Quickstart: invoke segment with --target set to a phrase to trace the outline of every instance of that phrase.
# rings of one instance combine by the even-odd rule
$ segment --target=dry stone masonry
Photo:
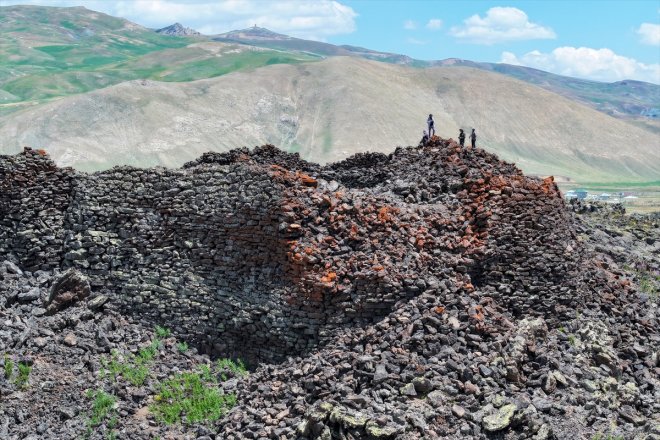
[[[0,157],[0,257],[29,272],[88,276],[92,299],[102,297],[106,307],[145,325],[164,324],[180,337],[214,355],[240,356],[259,368],[236,384],[240,404],[216,426],[217,438],[385,439],[486,438],[507,433],[513,438],[551,439],[596,434],[618,423],[626,434],[659,435],[657,303],[641,300],[634,285],[608,269],[583,242],[553,180],[525,177],[517,168],[480,149],[461,149],[454,141],[435,138],[424,147],[397,148],[392,154],[364,153],[323,167],[269,146],[207,154],[177,170],[119,167],[92,175],[56,167],[44,152],[27,149],[19,155]],[[61,302],[53,301],[43,313],[55,313]]]

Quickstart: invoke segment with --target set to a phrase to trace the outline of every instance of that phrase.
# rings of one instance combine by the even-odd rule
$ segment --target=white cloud
[[[406,20],[403,25],[404,29],[409,30],[413,30],[417,29],[417,24],[415,21],[411,20]]]
[[[637,28],[637,32],[641,37],[641,41],[642,43],[656,46],[660,46],[660,24],[642,23],[638,29]]]
[[[177,22],[207,34],[215,34],[237,29],[247,28],[255,24],[282,33],[301,38],[322,40],[331,35],[352,33],[355,29],[355,20],[357,13],[350,7],[334,0],[281,0],[277,1],[243,0],[120,0],[113,1],[102,0],[0,0],[4,4],[26,3],[50,6],[84,6],[90,9],[122,17],[147,27],[158,28]]]
[[[440,19],[433,18],[428,21],[425,27],[432,30],[436,30],[441,28],[444,22]]]
[[[557,37],[552,29],[529,21],[527,14],[522,10],[512,7],[493,7],[488,10],[484,18],[474,15],[464,20],[464,25],[460,27],[451,27],[450,34],[462,40],[472,43],[490,45],[503,42],[519,40],[544,39],[553,39]]]
[[[577,48],[568,46],[555,48],[551,53],[543,53],[537,50],[529,52],[520,57],[510,52],[503,52],[501,62],[509,64],[531,67],[567,76],[572,76],[601,81],[615,81],[630,79],[645,81],[660,84],[660,64],[644,64],[634,59],[619,55],[607,48],[596,49],[584,47]]]

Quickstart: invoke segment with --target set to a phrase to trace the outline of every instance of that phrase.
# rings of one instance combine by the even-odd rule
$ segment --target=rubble
[[[390,155],[365,153],[322,167],[270,146],[207,154],[177,170],[119,167],[92,175],[56,167],[48,157],[28,149],[16,156],[0,156],[0,261],[0,315],[11,314],[11,325],[3,326],[0,349],[30,356],[73,357],[77,379],[27,389],[35,399],[56,385],[69,387],[59,408],[78,408],[78,412],[40,409],[46,420],[66,419],[63,428],[50,424],[41,431],[53,438],[84,429],[79,390],[93,386],[99,358],[113,346],[146,343],[154,325],[167,326],[175,337],[206,353],[194,356],[202,363],[207,356],[240,357],[253,366],[251,373],[225,384],[238,394],[238,405],[210,427],[182,427],[176,438],[281,439],[589,438],[599,433],[629,437],[653,435],[660,424],[657,305],[618,265],[624,262],[623,252],[605,257],[585,235],[594,228],[567,208],[553,180],[526,177],[517,168],[480,149],[461,148],[455,142],[436,138],[423,147],[398,148]],[[4,416],[7,438],[19,438],[37,424],[36,399],[19,405],[14,387],[0,392],[14,397],[0,406],[0,434]],[[143,419],[138,424],[128,411],[118,421],[121,436],[139,439],[170,432]],[[191,363],[181,352],[160,354],[173,365]],[[60,281],[79,273],[77,288],[59,289]],[[123,390],[122,404],[150,397],[131,397],[129,388]],[[42,366],[36,363],[35,377],[46,377]]]

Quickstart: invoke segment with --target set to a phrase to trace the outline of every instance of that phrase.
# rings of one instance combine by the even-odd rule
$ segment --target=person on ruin
[[[460,130],[459,137],[459,142],[461,147],[464,147],[465,138],[465,134],[463,129],[458,129]]]
[[[422,146],[426,144],[428,142],[429,138],[428,134],[427,133],[425,129],[423,132],[423,136],[420,142],[420,146]]]
[[[473,127],[470,137],[472,149],[476,147],[476,142],[477,136],[474,128]]]
[[[429,138],[435,135],[435,131],[434,124],[433,115],[431,114],[430,113],[427,120],[428,130],[428,134]]]

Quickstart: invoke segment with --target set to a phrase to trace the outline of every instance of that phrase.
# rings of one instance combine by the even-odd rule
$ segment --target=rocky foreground
[[[364,153],[326,167],[306,162],[269,146],[207,154],[179,170],[120,168],[90,175],[56,167],[45,153],[28,149],[17,156],[0,156],[0,359],[0,438],[15,439],[210,439],[584,439],[603,438],[648,439],[660,437],[660,339],[657,320],[660,232],[658,216],[626,216],[618,207],[564,204],[554,182],[525,177],[517,168],[480,149],[461,149],[454,142],[436,139],[424,147],[399,148],[390,155]],[[200,421],[166,421],[157,406],[167,399],[162,383],[182,373],[202,370],[205,384],[236,398],[223,414]],[[251,368],[248,374],[215,358],[245,359]],[[101,393],[109,398],[108,411],[100,418],[97,406]]]

